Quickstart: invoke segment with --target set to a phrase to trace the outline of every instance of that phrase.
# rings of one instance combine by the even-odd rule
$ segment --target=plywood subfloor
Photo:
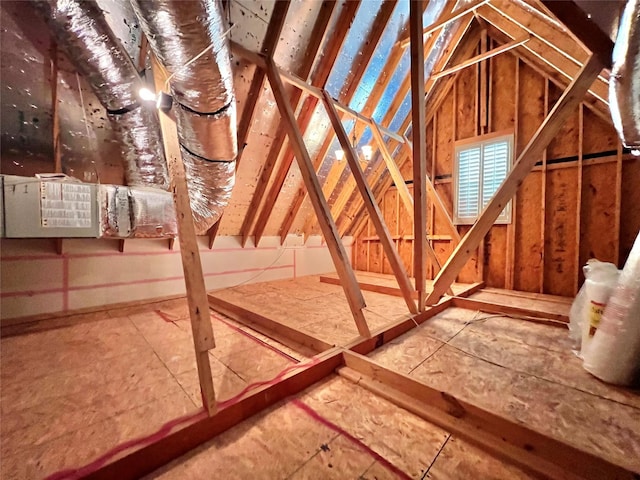
[[[0,477],[10,479],[39,479],[62,470],[81,467],[126,441],[154,433],[165,423],[186,415],[196,414],[201,411],[200,393],[186,300],[157,305],[111,312],[115,317],[25,335],[3,338],[0,344],[0,370],[2,386],[0,394],[1,416],[0,428],[2,468]],[[272,379],[282,370],[302,359],[301,355],[219,315],[212,317],[217,347],[209,353],[217,396],[221,400],[230,399],[257,382]]]
[[[333,345],[344,345],[356,339],[359,335],[341,286],[319,282],[319,276],[309,276],[290,280],[284,280],[240,286],[214,291],[213,295],[227,301],[313,336]],[[365,316],[371,330],[378,328],[409,317],[407,306],[402,298],[369,291],[362,291],[366,302]]]
[[[597,380],[582,369],[581,362],[572,352],[567,329],[518,320],[502,316],[455,308],[449,308],[420,326],[371,353],[371,358],[390,368],[409,375],[438,389],[579,448],[593,453],[633,471],[640,472],[640,392],[611,386]]]
[[[525,473],[488,455],[462,440],[344,379],[334,376],[236,426],[206,444],[149,475],[148,479],[210,478],[219,475],[229,479],[358,479],[377,480],[414,478],[455,479],[481,478],[486,479],[522,479],[529,478]]]

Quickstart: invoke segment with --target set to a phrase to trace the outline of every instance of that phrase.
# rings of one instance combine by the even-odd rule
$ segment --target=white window
[[[473,224],[505,178],[511,167],[513,154],[513,134],[503,134],[492,134],[458,142],[455,147],[454,186],[454,224]],[[495,223],[503,224],[511,222],[511,202],[509,202]]]

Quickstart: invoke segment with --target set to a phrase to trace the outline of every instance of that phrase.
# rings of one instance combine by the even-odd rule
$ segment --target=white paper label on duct
[[[87,185],[72,184],[52,182],[40,182],[41,212],[41,218],[42,226],[46,228],[89,228],[92,226],[91,203],[91,188]]]

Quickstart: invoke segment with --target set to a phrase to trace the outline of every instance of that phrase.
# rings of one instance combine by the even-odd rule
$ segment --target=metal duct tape
[[[237,141],[229,141],[229,133],[236,139],[236,109],[228,109],[217,115],[201,115],[179,108],[179,113],[176,117],[181,144],[187,146],[188,150],[197,155],[212,160],[232,161],[237,157]],[[215,149],[211,148],[215,144]]]
[[[191,179],[189,183],[189,195],[197,234],[203,234],[213,225],[217,222],[229,201],[235,181],[235,161],[227,162],[211,162],[203,160],[191,154],[183,148],[181,150],[187,177]]]

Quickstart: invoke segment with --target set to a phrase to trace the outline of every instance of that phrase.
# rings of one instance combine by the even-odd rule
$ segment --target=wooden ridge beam
[[[362,75],[370,61],[388,22],[397,3],[397,0],[385,0],[382,4],[380,11],[377,15],[368,38],[362,50],[361,55],[362,60],[351,74],[353,78],[361,79]],[[256,224],[254,231],[257,244],[262,236],[270,218],[293,161],[293,154],[284,158],[273,182],[268,199],[273,201],[264,203]],[[347,104],[355,88],[350,85],[347,90],[346,98],[339,99]],[[291,77],[282,71],[285,80]],[[312,87],[308,92],[314,91]]]
[[[243,222],[240,229],[241,243],[243,247],[245,246],[258,211],[261,204],[274,168],[286,141],[286,128],[280,123],[264,163]],[[304,78],[308,77],[315,62],[325,37],[330,20],[337,4],[335,0],[323,2],[317,18],[303,59],[297,73]],[[294,112],[298,108],[302,95],[302,91],[297,89],[292,92],[290,101]],[[267,197],[267,202],[271,201]]]
[[[423,31],[423,36],[430,35],[446,25],[467,15],[471,16],[472,13],[481,6],[489,2],[489,0],[477,0],[463,8],[453,11],[449,10],[449,12],[435,23],[424,28]],[[408,34],[399,40],[399,44],[403,49],[410,45],[410,39]]]
[[[355,152],[329,94],[325,90],[324,95],[324,104],[334,130],[337,136],[357,185],[373,223],[391,267],[403,295],[406,305],[411,313],[419,313],[413,298],[413,291],[407,273],[386,225],[372,192],[367,183]]]
[[[177,220],[177,226],[186,291],[200,387],[202,396],[203,406],[209,415],[215,415],[217,408],[211,368],[209,361],[209,350],[215,347],[214,336],[209,314],[207,295],[194,222],[191,209],[185,171],[181,156],[177,128],[173,120],[165,112],[159,112],[159,118],[165,155],[170,175]],[[156,57],[152,55],[152,65],[156,91],[163,91],[168,74],[160,65]]]
[[[499,458],[509,461],[537,477],[557,479],[594,479],[611,478],[630,479],[634,477],[633,473],[593,454],[562,442],[519,423],[474,405],[406,375],[387,368],[369,358],[354,352],[343,351],[345,367],[338,369],[339,374],[375,394],[382,397],[455,435],[459,436]]]
[[[247,141],[255,111],[265,80],[265,74],[263,70],[256,68],[248,93],[238,126],[237,140],[238,142],[238,155],[236,159],[236,171],[241,160],[245,145]],[[290,3],[290,0],[283,0],[275,3],[274,9],[266,31],[261,52],[265,55],[272,55],[275,51],[286,18]]]
[[[295,116],[287,99],[283,83],[273,59],[268,59],[267,73],[281,117],[287,128],[290,143],[294,150],[295,156],[317,217],[320,219],[320,224],[337,272],[343,281],[343,288],[358,330],[361,336],[368,337],[370,333],[363,310],[366,305],[353,271],[346,251],[338,234],[337,229],[330,213],[326,200],[322,194],[321,188],[296,120]]]
[[[571,84],[565,91],[526,146],[513,166],[509,174],[486,206],[478,219],[465,236],[449,258],[443,268],[435,278],[433,290],[426,301],[430,304],[435,303],[452,283],[494,223],[507,203],[513,196],[544,150],[565,122],[581,102],[592,83],[597,77],[603,67],[598,57],[592,55]]]
[[[530,39],[530,35],[528,34],[520,38],[506,43],[454,66],[441,71],[431,77],[437,79],[449,75],[486,60],[513,49],[524,44]]]
[[[612,65],[613,41],[595,23],[588,18],[585,12],[572,1],[560,0],[542,0],[542,4],[556,16],[573,34],[581,43],[598,57],[605,68],[610,69]]]

